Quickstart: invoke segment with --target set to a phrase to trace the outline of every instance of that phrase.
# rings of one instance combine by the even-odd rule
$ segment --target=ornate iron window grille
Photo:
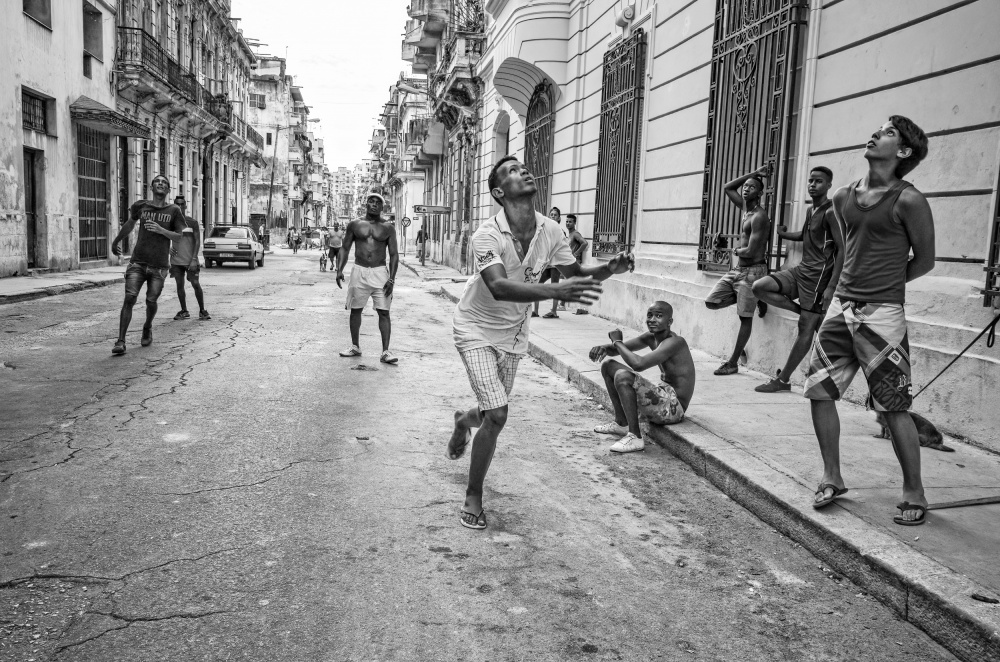
[[[110,136],[82,125],[78,125],[79,238],[80,260],[106,259],[108,255],[108,225],[109,187],[108,176],[109,172]]]
[[[630,38],[604,54],[597,182],[595,206],[593,256],[609,256],[627,249],[632,244],[639,186],[639,170],[646,59],[646,34],[640,28]]]
[[[554,111],[551,91],[548,83],[544,82],[537,85],[530,100],[527,113],[525,132],[525,152],[524,163],[533,176],[537,189],[534,201],[535,209],[544,214],[547,213],[550,199],[551,179],[554,133]]]
[[[772,175],[766,179],[762,203],[772,222],[767,248],[767,258],[771,269],[778,269],[785,254],[780,239],[775,236],[774,228],[780,224],[790,168],[788,162],[790,136],[793,128],[792,119],[799,33],[806,20],[808,0],[717,0],[712,62],[705,170],[698,261],[698,269],[710,271],[725,271],[730,267],[731,249],[739,242],[741,214],[739,209],[728,201],[722,190],[725,183],[764,164],[771,165]]]

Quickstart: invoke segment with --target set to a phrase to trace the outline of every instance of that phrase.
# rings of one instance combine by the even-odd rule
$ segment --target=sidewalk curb
[[[24,293],[9,295],[0,295],[0,305],[4,305],[43,298],[111,285],[124,283],[124,275],[118,278],[99,281],[84,281],[80,283],[55,286]]]
[[[800,545],[924,632],[959,658],[968,662],[1000,659],[1000,607],[977,602],[965,607],[955,601],[975,592],[990,594],[976,583],[912,549],[887,534],[881,533],[854,515],[834,505],[822,511],[798,510],[781,493],[791,496],[802,490],[798,483],[761,460],[733,450],[727,442],[690,419],[671,427],[654,426],[649,434],[657,444],[692,467],[695,472],[761,520]],[[529,340],[529,354],[609,410],[612,403],[603,387],[535,341]],[[456,303],[458,299],[442,285],[440,293]]]

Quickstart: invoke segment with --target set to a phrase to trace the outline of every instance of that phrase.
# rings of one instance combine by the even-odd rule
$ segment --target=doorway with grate
[[[78,163],[79,231],[79,259],[83,261],[107,259],[108,255],[109,164],[110,136],[82,125],[77,125]]]
[[[533,177],[537,190],[534,200],[535,209],[543,214],[547,214],[550,202],[554,133],[554,109],[552,91],[549,83],[544,82],[537,85],[529,102],[525,128],[525,147],[524,164]]]

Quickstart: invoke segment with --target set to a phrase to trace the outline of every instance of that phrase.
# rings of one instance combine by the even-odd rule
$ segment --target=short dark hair
[[[571,213],[566,215],[566,219],[567,221],[572,220],[575,222],[577,220],[577,216]]]
[[[488,178],[488,184],[491,196],[495,198],[492,193],[493,189],[499,187],[499,168],[504,164],[511,161],[516,161],[517,157],[513,155],[506,155],[497,162],[490,171]]]
[[[763,189],[765,188],[763,179],[755,175],[753,175],[746,180],[748,181],[752,180],[757,182],[761,190],[761,194],[763,194]]]
[[[899,162],[894,173],[900,179],[913,170],[928,155],[928,140],[924,131],[909,118],[899,115],[892,115],[888,119],[900,133],[903,145],[911,149],[911,155]]]
[[[824,174],[829,182],[832,182],[833,176],[832,170],[824,166],[817,166],[810,169],[810,172],[820,172]]]
[[[170,180],[167,176],[167,175],[161,173],[156,175],[150,180],[150,184],[158,179],[162,179],[168,183],[168,185],[170,184]]]
[[[549,211],[554,210],[561,215],[561,211],[558,207],[554,206],[552,206]]]

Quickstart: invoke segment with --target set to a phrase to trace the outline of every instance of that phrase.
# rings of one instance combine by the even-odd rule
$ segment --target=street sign
[[[401,222],[402,226],[404,227],[408,227],[411,223],[411,221],[409,217],[404,217]]]
[[[434,213],[439,213],[448,214],[452,213],[452,208],[444,206],[422,205],[414,205],[413,209],[415,214]]]

